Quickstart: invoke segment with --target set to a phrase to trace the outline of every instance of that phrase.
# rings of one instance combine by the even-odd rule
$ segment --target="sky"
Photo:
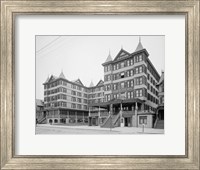
[[[36,55],[36,98],[43,100],[44,96],[43,97],[44,89],[43,84],[49,76],[53,75],[58,77],[62,70],[67,80],[73,81],[79,78],[85,86],[89,86],[92,80],[95,86],[99,81],[99,80],[104,78],[104,70],[102,65],[106,60],[110,52],[112,59],[114,59],[118,53],[122,48],[128,52],[133,53],[135,50],[139,42],[139,36],[143,47],[149,52],[149,58],[160,75],[162,70],[164,71],[165,42],[165,36],[144,36],[140,35],[128,36],[79,36],[36,36],[35,41],[36,39],[35,57]]]

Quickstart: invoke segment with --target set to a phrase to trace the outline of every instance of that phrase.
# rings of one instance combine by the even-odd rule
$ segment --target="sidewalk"
[[[107,131],[111,131],[118,132],[122,134],[164,134],[164,129],[145,128],[144,127],[144,131],[143,133],[143,129],[138,127],[139,128],[135,127],[116,127],[111,129],[109,128],[102,128],[99,126],[72,126],[60,125],[52,124],[54,125],[46,124],[38,124],[37,127],[41,127],[58,128],[75,129],[84,130],[90,130]]]

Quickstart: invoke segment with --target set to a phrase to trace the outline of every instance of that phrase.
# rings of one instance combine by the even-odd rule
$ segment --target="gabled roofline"
[[[100,81],[96,84],[96,88],[101,82],[105,83],[104,82],[103,80],[99,80]]]
[[[143,52],[147,55],[148,58],[149,54],[145,48],[139,51],[136,51],[132,53],[129,53],[129,56],[123,58],[118,60],[114,60],[106,63],[101,64],[104,66],[109,64],[113,64],[126,59],[133,57],[133,56]]]
[[[71,82],[73,82],[79,84],[77,81],[80,81],[81,85],[84,86],[81,80],[79,78],[76,80]]]
[[[121,49],[116,56],[113,61],[113,62],[116,61],[118,60],[116,60],[119,55],[121,52],[124,52],[129,55],[131,54],[122,48]]]

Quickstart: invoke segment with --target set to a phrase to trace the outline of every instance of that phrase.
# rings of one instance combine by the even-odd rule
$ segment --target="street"
[[[142,128],[130,127],[116,127],[111,129],[109,128],[102,128],[98,126],[72,126],[58,125],[40,124],[36,126],[36,134],[75,134],[73,135],[80,134],[97,134],[95,135],[102,134],[164,134],[164,130],[162,129],[144,128],[144,131]]]

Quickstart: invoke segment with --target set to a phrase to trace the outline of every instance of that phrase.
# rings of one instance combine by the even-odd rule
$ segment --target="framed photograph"
[[[1,169],[156,169],[199,169],[199,98],[200,94],[199,69],[199,1],[69,1],[1,1],[1,84]]]

